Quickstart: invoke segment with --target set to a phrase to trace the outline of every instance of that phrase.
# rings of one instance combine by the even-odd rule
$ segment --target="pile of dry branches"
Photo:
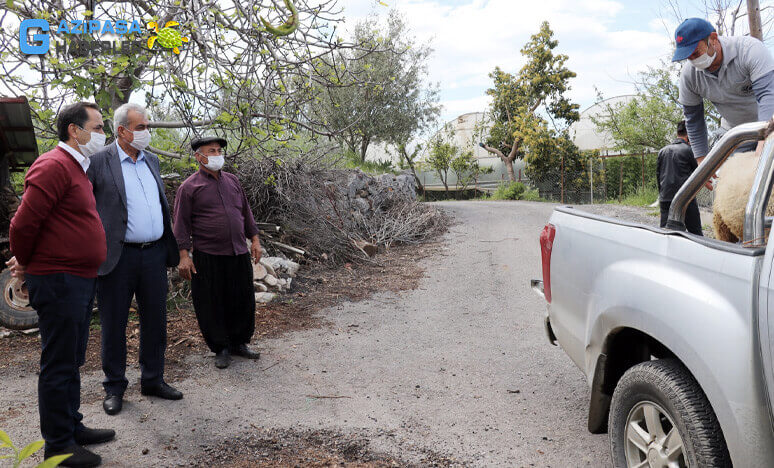
[[[368,255],[357,245],[364,241],[382,247],[403,243],[417,243],[429,240],[444,232],[448,224],[448,218],[435,208],[418,202],[388,188],[384,188],[384,194],[366,210],[358,209],[348,193],[348,183],[356,172],[331,168],[298,160],[280,163],[271,159],[246,158],[238,162],[237,174],[242,184],[257,220],[277,223],[284,229],[282,241],[302,248],[313,258],[326,259],[335,263],[368,260]]]

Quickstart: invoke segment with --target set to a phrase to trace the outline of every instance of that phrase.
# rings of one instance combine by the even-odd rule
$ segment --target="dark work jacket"
[[[683,184],[697,167],[697,163],[692,151],[690,145],[680,138],[677,138],[670,144],[661,149],[658,155],[657,166],[657,181],[659,192],[659,200],[663,202],[672,200],[674,196]]]

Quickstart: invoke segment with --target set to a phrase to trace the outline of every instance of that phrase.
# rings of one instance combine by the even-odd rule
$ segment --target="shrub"
[[[527,201],[545,201],[540,197],[538,189],[531,189],[526,191],[523,195],[521,199]]]
[[[522,199],[523,194],[526,192],[526,186],[520,182],[513,182],[509,183],[504,183],[500,184],[494,193],[492,198],[496,200],[517,200]]]

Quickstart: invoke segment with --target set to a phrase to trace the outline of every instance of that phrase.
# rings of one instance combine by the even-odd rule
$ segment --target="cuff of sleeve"
[[[178,239],[177,238],[178,250],[191,250],[192,246],[192,244],[190,240],[182,241]]]

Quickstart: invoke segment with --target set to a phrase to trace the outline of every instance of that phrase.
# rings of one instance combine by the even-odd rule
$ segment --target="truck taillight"
[[[551,289],[550,274],[552,249],[556,231],[555,226],[551,224],[546,224],[540,236],[540,240],[542,263],[543,284],[544,292],[544,296],[549,304],[551,301]]]

